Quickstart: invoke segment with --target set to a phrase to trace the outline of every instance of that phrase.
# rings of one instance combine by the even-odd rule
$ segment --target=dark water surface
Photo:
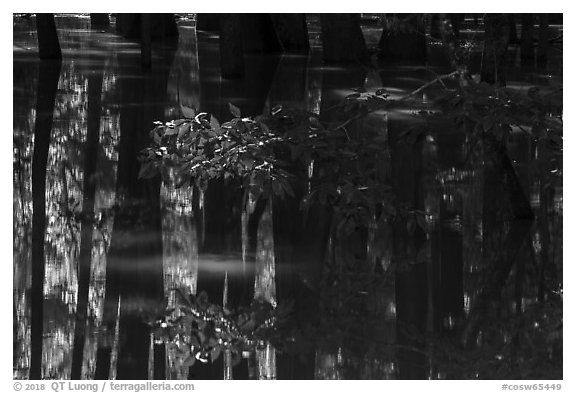
[[[221,81],[217,36],[195,31],[192,19],[180,19],[178,42],[154,44],[152,70],[141,70],[139,44],[125,40],[110,31],[91,30],[88,16],[57,16],[63,59],[62,64],[38,61],[34,19],[14,18],[14,131],[13,135],[14,285],[14,378],[75,379],[249,379],[363,379],[516,378],[561,378],[562,340],[562,184],[547,148],[518,133],[509,142],[512,162],[537,218],[532,222],[512,221],[501,168],[480,144],[468,155],[470,140],[451,129],[437,130],[415,145],[403,142],[398,135],[415,121],[410,109],[370,115],[361,126],[384,135],[389,141],[381,163],[399,201],[425,212],[426,230],[406,221],[377,225],[338,241],[330,236],[330,217],[323,211],[302,212],[295,201],[273,199],[265,204],[253,201],[244,207],[234,190],[215,182],[204,193],[193,187],[178,188],[159,179],[139,180],[138,152],[149,145],[153,121],[180,118],[189,107],[209,112],[222,122],[230,119],[229,101],[249,117],[263,113],[278,105],[304,109],[329,119],[328,109],[360,85],[371,91],[384,86],[393,96],[406,94],[428,81],[445,69],[432,50],[428,66],[382,63],[376,68],[322,66],[318,24],[310,17],[311,54],[278,57],[248,56],[244,81]],[[295,350],[283,351],[264,341],[233,367],[226,356],[190,367],[177,351],[158,340],[149,324],[176,301],[174,288],[194,293],[206,292],[210,303],[248,305],[253,298],[275,305],[294,300],[293,317],[307,332]],[[508,86],[519,88],[562,82],[561,57],[554,53],[546,69],[512,67]],[[375,42],[379,29],[366,27],[367,42]],[[526,374],[516,372],[521,360]]]

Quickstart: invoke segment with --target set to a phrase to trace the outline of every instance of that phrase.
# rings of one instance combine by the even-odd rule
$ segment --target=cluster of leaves
[[[328,124],[322,123],[317,115],[305,111],[279,107],[273,108],[270,114],[253,118],[242,118],[239,108],[229,104],[234,119],[221,125],[208,113],[200,113],[189,119],[180,119],[166,123],[156,122],[156,127],[151,132],[152,146],[142,151],[140,177],[149,178],[160,172],[165,180],[170,180],[170,167],[175,170],[177,185],[193,182],[201,189],[205,189],[211,179],[222,178],[235,181],[255,198],[275,196],[295,196],[294,187],[306,188],[303,180],[310,174],[310,192],[305,194],[301,202],[302,209],[315,204],[330,205],[343,220],[341,227],[342,231],[351,232],[357,227],[367,226],[375,218],[394,213],[390,188],[382,182],[375,164],[385,148],[386,137],[382,135],[362,135],[351,138],[348,130],[354,121],[359,121],[368,114],[385,106],[387,102],[387,95],[383,89],[371,94],[360,90],[349,96],[339,105],[332,108],[336,114]],[[313,165],[314,171],[307,171]]]
[[[287,342],[289,335],[287,325],[292,308],[292,303],[285,304],[281,303],[274,307],[268,302],[254,300],[249,307],[240,307],[236,309],[220,306],[210,302],[205,292],[200,293],[197,297],[193,295],[187,296],[179,292],[179,302],[175,308],[166,310],[164,319],[155,322],[155,337],[159,340],[168,344],[168,349],[173,350],[183,361],[183,365],[192,366],[197,360],[204,363],[213,362],[225,351],[231,351],[233,366],[239,362],[243,351],[250,351],[261,347],[267,343],[271,343],[281,349]]]
[[[428,119],[425,127],[418,127],[407,130],[405,135],[415,133],[420,136],[429,130],[434,124],[450,122],[456,127],[474,136],[484,136],[489,135],[498,141],[505,142],[515,126],[536,140],[544,140],[561,153],[562,147],[562,87],[544,91],[536,87],[524,92],[508,88],[493,86],[483,82],[477,83],[471,80],[468,84],[458,89],[447,90],[437,99],[436,103],[440,110],[435,112],[427,111],[420,112]]]
[[[156,127],[150,133],[153,140],[152,146],[141,152],[142,165],[139,177],[150,178],[160,172],[165,181],[170,181],[169,168],[175,169],[177,187],[193,181],[199,189],[205,190],[210,180],[218,178],[240,180],[246,189],[258,195],[275,193],[281,196],[285,194],[293,194],[289,181],[289,173],[281,167],[286,165],[276,157],[276,147],[282,140],[276,135],[259,119],[242,118],[238,108],[230,104],[230,111],[235,116],[232,120],[221,125],[210,114],[200,113],[191,118],[174,120],[166,123],[155,122]]]

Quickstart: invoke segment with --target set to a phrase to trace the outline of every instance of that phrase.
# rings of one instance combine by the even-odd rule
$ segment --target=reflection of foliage
[[[543,91],[537,88],[532,88],[525,92],[508,88],[492,86],[486,83],[477,83],[470,79],[453,90],[447,90],[439,96],[436,102],[440,109],[435,112],[421,111],[426,119],[425,123],[404,131],[402,136],[413,142],[423,137],[432,129],[452,128],[466,135],[467,141],[467,161],[472,157],[480,144],[486,147],[487,156],[493,157],[495,167],[503,171],[505,184],[513,205],[514,216],[528,218],[533,216],[529,202],[522,189],[510,157],[510,144],[514,135],[523,131],[529,140],[551,154],[547,170],[551,180],[547,182],[546,187],[554,187],[562,178],[563,124],[562,114],[563,108],[562,87],[553,87]]]
[[[167,310],[165,319],[156,327],[155,336],[167,343],[177,356],[182,358],[185,365],[192,366],[197,359],[202,362],[215,361],[223,351],[230,350],[234,365],[240,361],[242,352],[252,350],[263,347],[267,342],[281,349],[286,344],[286,326],[293,304],[280,304],[274,308],[268,302],[254,300],[249,307],[241,307],[235,309],[219,306],[209,302],[206,293],[203,292],[197,296],[191,295],[188,299],[178,291],[180,300],[175,308]]]
[[[441,111],[436,113],[422,112],[428,116],[428,126],[437,122],[443,122],[448,121],[454,124],[457,128],[477,137],[488,135],[500,142],[505,142],[515,126],[535,140],[545,141],[552,148],[561,154],[562,148],[562,88],[555,88],[549,91],[542,91],[538,88],[532,88],[526,93],[512,89],[493,86],[486,83],[474,83],[471,79],[469,84],[455,90],[448,90],[438,98],[437,102],[440,106]],[[405,135],[423,135],[428,127],[420,127],[405,131]]]
[[[438,354],[436,359],[441,370],[446,373],[448,378],[471,379],[562,379],[563,318],[562,313],[562,299],[556,299],[549,302],[532,304],[520,315],[511,315],[492,320],[482,332],[481,345],[473,350],[464,350],[458,345],[448,340],[443,340],[437,343]]]

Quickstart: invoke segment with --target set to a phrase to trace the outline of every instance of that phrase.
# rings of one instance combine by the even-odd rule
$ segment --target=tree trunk
[[[78,293],[76,326],[74,340],[71,379],[76,380],[81,379],[82,362],[88,309],[88,300],[90,280],[92,241],[94,226],[90,220],[94,217],[94,206],[96,190],[94,178],[98,155],[100,128],[101,97],[103,77],[101,72],[97,71],[88,76],[88,115],[87,134],[84,151],[85,157],[84,170],[82,216],[90,221],[82,223],[78,276]]]
[[[205,13],[197,14],[196,29],[197,31],[217,32],[220,27],[220,23],[219,19],[225,15],[232,15],[229,14]]]
[[[92,28],[97,27],[107,27],[110,25],[110,21],[109,14],[103,13],[91,13],[90,16],[91,26]]]
[[[159,38],[163,39],[167,37],[178,37],[178,30],[173,14],[158,13],[152,14],[120,13],[122,14],[116,14],[116,29],[117,33],[124,37],[129,39],[140,40],[142,36],[142,24],[144,15],[149,19],[145,22],[150,24],[146,28],[150,33],[151,41]]]
[[[140,14],[130,13],[120,13],[116,15],[116,32],[122,36],[126,38],[138,38],[140,35],[140,21],[138,15]]]
[[[453,33],[456,38],[459,38],[460,34],[461,25],[464,20],[464,14],[460,13],[454,13],[452,14],[448,14],[448,16],[452,25],[452,27]]]
[[[483,287],[471,311],[461,335],[461,342],[464,346],[469,348],[473,346],[477,339],[480,329],[485,322],[488,313],[491,307],[499,305],[502,291],[508,277],[516,261],[516,255],[526,240],[529,236],[531,222],[523,220],[514,220],[506,236],[505,243],[500,253],[498,258],[492,265],[486,280],[487,285]]]
[[[362,63],[366,62],[369,58],[368,52],[360,25],[360,14],[322,14],[321,17],[322,42],[324,59],[325,63],[348,63],[357,62]]]
[[[463,250],[463,233],[450,226],[450,222],[463,216],[463,207],[461,203],[455,204],[439,196],[440,203],[439,210],[439,221],[436,226],[437,264],[438,268],[437,273],[438,302],[434,311],[438,313],[440,327],[445,335],[453,334],[462,318],[464,309],[464,302],[463,273],[464,269]],[[462,153],[465,139],[461,132],[447,132],[443,130],[438,130],[437,141],[437,158],[439,166],[444,169],[453,168],[460,170],[465,169],[465,158]],[[442,190],[441,194],[455,194],[451,190]],[[450,320],[455,322],[455,326],[451,325]]]
[[[514,217],[517,219],[534,220],[534,215],[529,200],[524,191],[509,156],[507,148],[504,142],[498,141],[494,139],[490,140],[490,144],[494,150],[495,154],[495,158],[497,161],[497,165],[501,168],[504,175],[504,184],[508,192]]]
[[[399,60],[413,60],[424,61],[426,58],[426,42],[424,20],[423,16],[419,14],[397,14],[393,17],[398,20],[400,26],[390,26],[385,27],[379,42],[380,55],[386,59]]]
[[[537,61],[539,65],[545,65],[547,61],[548,57],[549,39],[549,14],[539,14],[539,35],[538,40]]]
[[[240,16],[237,14],[222,14],[220,18],[220,52],[221,74],[222,78],[235,78],[244,76],[244,62],[242,38],[242,31],[240,25]]]
[[[38,37],[39,53],[40,59],[61,59],[62,55],[53,14],[37,14],[36,19]]]
[[[432,38],[439,39],[441,38],[441,29],[440,25],[442,22],[441,14],[435,13],[431,15],[430,28],[430,35]]]
[[[165,57],[161,60],[166,66],[153,73],[139,71],[139,59],[129,55],[119,55],[120,68],[127,73],[119,76],[122,103],[120,117],[120,138],[118,146],[117,193],[120,204],[114,218],[114,224],[107,258],[105,300],[103,322],[112,332],[118,315],[118,299],[122,298],[119,321],[119,335],[128,339],[121,340],[117,362],[117,379],[146,379],[148,374],[149,327],[141,321],[142,314],[156,312],[164,296],[163,281],[162,246],[160,207],[160,179],[156,177],[148,180],[138,179],[140,164],[137,159],[140,151],[149,144],[148,132],[153,122],[164,118],[164,109],[161,104],[166,94],[168,74],[175,52],[162,51]],[[104,376],[108,350],[101,344],[97,367],[97,376]],[[134,310],[130,309],[135,303],[145,305],[136,321],[133,317]],[[124,104],[136,101],[158,103],[144,107]]]
[[[284,51],[293,52],[308,52],[309,48],[308,33],[305,14],[271,14],[272,21],[281,43]]]
[[[147,69],[151,68],[152,55],[151,52],[151,40],[152,30],[151,32],[152,25],[151,14],[141,14],[141,30],[140,34],[141,44],[141,64],[143,68]]]
[[[282,52],[282,46],[273,25],[270,14],[241,14],[240,16],[243,42],[245,53],[265,54],[268,53],[278,53]]]
[[[45,195],[46,189],[46,174],[55,100],[60,72],[61,63],[41,61],[39,71],[36,112],[36,123],[34,135],[34,149],[32,163],[32,190],[33,198],[32,237],[32,264],[31,297],[31,346],[30,379],[41,380],[42,358],[42,341],[44,319],[43,314],[43,303],[44,297],[43,288],[45,272],[44,247],[45,239],[46,217],[45,211],[46,207]]]
[[[303,56],[283,56],[280,60],[276,74],[274,78],[268,98],[271,106],[282,105],[286,107],[302,109],[306,110],[306,98],[308,97],[306,93],[307,73],[307,57]]]
[[[534,14],[527,13],[522,15],[522,19],[521,42],[520,44],[521,48],[521,64],[526,65],[533,64],[534,60],[533,36],[534,26]]]
[[[512,44],[518,44],[519,42],[517,30],[516,25],[516,19],[514,14],[508,14],[509,34],[509,43]]]
[[[490,84],[496,84],[505,86],[506,58],[506,54],[509,36],[509,28],[508,17],[504,14],[486,14],[484,19],[485,25],[484,44],[481,69],[481,80]]]
[[[159,23],[160,31],[160,35],[163,40],[167,38],[174,38],[179,36],[178,26],[175,19],[174,14],[168,13],[163,13],[159,14],[152,14],[158,19]]]
[[[222,101],[221,88],[222,88],[220,79],[221,73],[221,69],[219,69],[221,59],[217,51],[213,51],[214,45],[219,45],[218,41],[218,37],[201,32],[197,32],[197,39],[198,62],[199,98],[199,107],[200,111],[209,113],[214,116],[221,122],[223,121],[223,113],[229,114],[229,111],[224,112],[220,110]]]
[[[256,116],[264,113],[267,101],[278,65],[280,57],[276,55],[263,56],[246,54],[244,58],[245,64],[245,75],[242,79],[232,80],[222,84],[221,109],[223,115],[219,120],[224,121],[230,120],[231,116],[228,106],[229,102],[239,107],[243,116]]]
[[[424,379],[426,375],[426,359],[424,354],[425,344],[422,339],[427,329],[429,293],[428,288],[428,271],[425,263],[416,263],[419,255],[426,252],[427,241],[424,231],[417,226],[411,233],[407,228],[407,220],[399,217],[394,220],[392,227],[394,263],[398,266],[395,277],[396,321],[397,329],[397,342],[401,347],[397,352],[400,379]],[[388,122],[388,130],[391,158],[391,188],[401,204],[406,205],[409,209],[424,210],[424,193],[422,189],[422,176],[423,166],[421,141],[411,144],[401,138],[400,134],[410,125],[410,120],[389,117]]]

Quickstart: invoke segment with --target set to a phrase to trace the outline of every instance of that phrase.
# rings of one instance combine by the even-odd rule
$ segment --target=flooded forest
[[[562,14],[13,14],[13,379],[158,380],[197,379],[562,379],[563,357],[563,38]]]

